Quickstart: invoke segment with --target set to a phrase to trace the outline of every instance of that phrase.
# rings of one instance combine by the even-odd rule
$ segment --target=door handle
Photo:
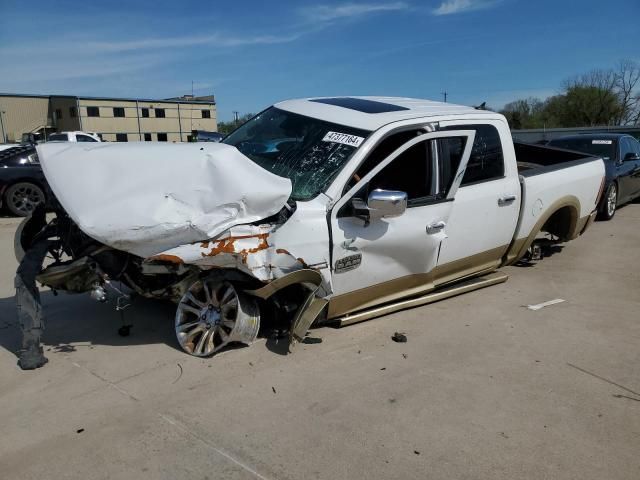
[[[501,197],[498,200],[498,205],[500,206],[504,206],[508,205],[512,203],[518,198],[514,195],[506,195]]]
[[[427,225],[426,230],[427,234],[431,234],[429,235],[435,234],[441,231],[446,227],[446,223],[444,221],[440,221]]]

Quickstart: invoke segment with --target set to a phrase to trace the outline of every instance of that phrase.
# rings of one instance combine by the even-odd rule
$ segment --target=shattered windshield
[[[326,189],[370,132],[327,122],[271,107],[252,119],[225,138],[222,142],[236,147],[240,152],[265,169],[279,176],[289,178],[293,184],[291,198],[295,200],[307,200],[313,198]]]

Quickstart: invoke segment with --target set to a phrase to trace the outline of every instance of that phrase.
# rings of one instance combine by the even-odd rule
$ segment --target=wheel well
[[[550,216],[541,229],[541,231],[546,232],[558,237],[562,240],[568,240],[574,237],[578,221],[578,214],[576,210],[573,206],[564,206],[559,209]]]

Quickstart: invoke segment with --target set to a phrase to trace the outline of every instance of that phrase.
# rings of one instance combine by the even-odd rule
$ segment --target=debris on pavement
[[[318,344],[323,342],[323,339],[318,337],[305,337],[303,341],[300,343],[307,344]]]
[[[398,343],[405,343],[407,342],[407,338],[405,334],[401,332],[395,332],[393,336],[391,337],[393,341],[394,341]]]
[[[565,302],[565,300],[559,298],[533,305],[525,305],[526,308],[530,310],[535,311],[542,309],[542,308],[556,304]]]
[[[272,390],[275,395],[277,393],[275,387],[272,386]]]

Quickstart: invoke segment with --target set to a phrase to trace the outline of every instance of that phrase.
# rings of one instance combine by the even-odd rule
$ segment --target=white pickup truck
[[[102,142],[100,135],[94,132],[74,131],[65,131],[67,132],[54,133],[49,135],[48,140],[50,142],[57,142],[61,141],[66,142]]]
[[[378,97],[339,97],[284,101],[268,108],[217,144],[136,145],[102,144],[37,146],[43,170],[61,206],[54,221],[45,226],[44,213],[38,213],[17,231],[16,244],[22,270],[17,277],[19,304],[38,303],[28,295],[33,279],[56,290],[87,291],[102,300],[117,279],[141,296],[173,299],[177,304],[175,329],[179,345],[191,355],[209,356],[233,342],[252,343],[261,323],[275,322],[289,326],[292,341],[300,341],[313,322],[330,321],[343,325],[505,281],[508,276],[495,270],[527,256],[535,257],[534,241],[545,234],[548,243],[568,242],[584,232],[594,218],[604,179],[603,160],[544,147],[513,143],[505,117],[494,112],[424,100]],[[48,249],[57,260],[42,270],[41,259]],[[113,288],[121,303],[126,295]],[[26,322],[30,308],[21,308]]]

